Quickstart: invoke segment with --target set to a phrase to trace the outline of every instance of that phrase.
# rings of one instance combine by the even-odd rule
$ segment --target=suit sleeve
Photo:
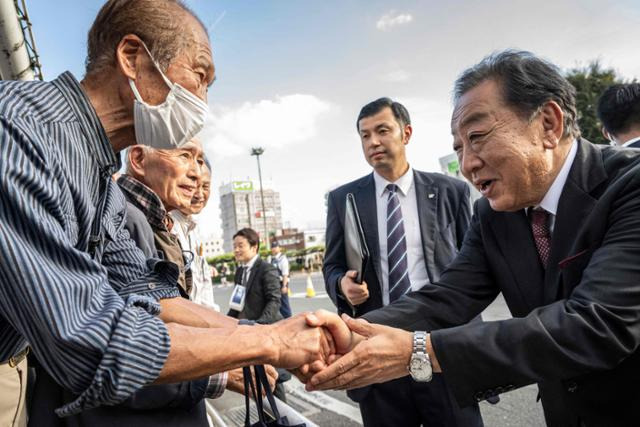
[[[469,226],[471,216],[470,199],[470,191],[468,185],[463,182],[459,192],[460,194],[460,199],[458,205],[458,210],[456,218],[456,245],[459,250],[462,246],[465,235]]]
[[[345,312],[351,314],[352,310],[339,289],[339,283],[341,279],[347,271],[344,243],[344,231],[342,222],[340,218],[336,204],[334,192],[330,192],[328,199],[328,207],[325,246],[325,256],[322,269],[326,290],[331,299],[338,309],[339,314]]]
[[[469,402],[472,394],[492,387],[517,386],[544,380],[559,380],[573,378],[588,373],[591,377],[616,367],[635,352],[640,345],[640,268],[638,261],[640,254],[640,242],[637,231],[640,227],[640,181],[637,174],[632,180],[633,184],[621,189],[613,202],[592,212],[592,228],[607,227],[602,240],[589,259],[588,253],[577,258],[564,268],[563,275],[581,275],[578,283],[567,298],[533,310],[525,317],[438,331],[431,337],[444,372],[460,402]]]
[[[263,267],[261,281],[261,287],[264,295],[265,303],[264,309],[261,315],[256,320],[257,323],[266,324],[271,324],[281,319],[279,312],[281,304],[280,280],[276,269],[272,266],[266,263],[263,263]]]
[[[430,331],[465,324],[483,311],[495,298],[499,291],[495,285],[485,257],[477,218],[475,214],[460,251],[454,260],[443,272],[438,282],[426,285],[419,290],[409,293],[392,304],[380,309],[367,313],[363,317],[370,322],[383,324],[411,331],[420,330]]]

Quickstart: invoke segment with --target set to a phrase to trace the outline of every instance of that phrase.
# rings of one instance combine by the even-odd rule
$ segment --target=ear
[[[614,140],[614,136],[609,132],[606,130],[604,126],[602,126],[601,130],[602,134],[606,140],[611,142],[612,141]]]
[[[128,153],[128,160],[130,167],[130,172],[132,172],[135,177],[145,177],[145,168],[144,166],[146,158],[147,152],[146,147],[139,145],[134,145],[129,148]]]
[[[118,68],[124,76],[130,79],[135,80],[140,71],[143,58],[146,58],[144,45],[141,39],[137,36],[133,34],[126,34],[120,41],[116,49],[116,64]]]
[[[407,145],[412,135],[412,127],[410,124],[406,124],[404,127],[403,132],[403,141],[404,145]]]
[[[554,101],[549,101],[541,107],[540,113],[539,113],[544,134],[543,143],[546,149],[554,149],[562,138],[564,131],[564,114],[560,106]]]

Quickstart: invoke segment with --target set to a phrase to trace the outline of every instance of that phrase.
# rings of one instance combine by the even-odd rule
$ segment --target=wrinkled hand
[[[351,270],[344,275],[340,281],[340,285],[342,293],[352,306],[355,306],[364,303],[369,297],[368,284],[364,281],[360,284],[354,281],[357,276],[357,271]]]
[[[308,313],[306,316],[307,325],[322,328],[328,340],[333,343],[332,353],[326,356],[324,360],[317,360],[294,369],[289,369],[301,382],[306,383],[315,373],[319,372],[343,354],[349,351],[355,344],[356,337],[338,315],[323,309],[320,309],[313,313]]]
[[[227,386],[226,387],[227,389],[244,395],[245,392],[244,387],[244,383],[243,368],[238,368],[228,372]],[[270,387],[272,391],[275,389],[276,381],[278,377],[277,370],[273,366],[269,365],[264,365]],[[252,368],[251,373],[254,383],[256,382],[255,375]],[[264,397],[266,392],[264,389],[263,389],[262,393]]]
[[[340,326],[335,326],[335,319],[319,319],[312,313],[307,314],[299,314],[290,318],[280,321],[268,326],[272,343],[271,347],[273,352],[270,363],[275,366],[290,369],[295,369],[307,364],[317,362],[318,366],[324,367],[327,363],[330,356],[337,352],[332,333],[326,328],[320,326],[331,324],[332,329],[340,330]],[[350,334],[345,324],[342,333],[335,332],[341,340],[339,345],[344,346],[344,334]],[[335,314],[339,323],[343,323]],[[311,321],[306,318],[310,317]]]
[[[362,336],[363,340],[354,340],[355,345],[351,351],[336,360],[329,366],[312,376],[306,385],[307,391],[333,389],[350,389],[362,387],[374,383],[381,383],[408,375],[407,368],[411,357],[413,342],[412,333],[398,329],[369,323],[363,319],[353,319],[343,314],[342,318],[351,331]]]

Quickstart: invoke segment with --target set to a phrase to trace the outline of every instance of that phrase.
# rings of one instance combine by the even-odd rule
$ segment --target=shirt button
[[[148,288],[152,290],[156,288],[156,284],[154,283],[150,283],[148,286]]]

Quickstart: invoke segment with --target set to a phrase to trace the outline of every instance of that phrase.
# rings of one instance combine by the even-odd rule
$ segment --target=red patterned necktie
[[[530,209],[530,218],[533,235],[538,253],[543,266],[546,269],[551,247],[551,235],[549,225],[550,214],[545,210],[540,208]]]

